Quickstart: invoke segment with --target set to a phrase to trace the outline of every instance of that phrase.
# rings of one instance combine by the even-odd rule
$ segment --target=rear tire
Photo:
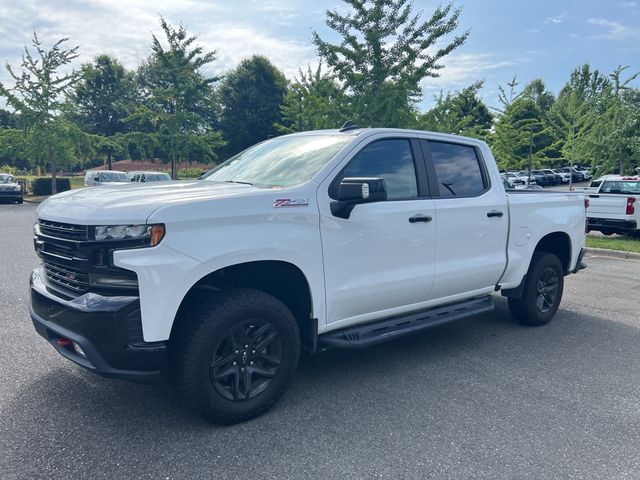
[[[262,414],[274,405],[285,390],[297,367],[300,351],[300,337],[296,321],[287,307],[276,298],[261,291],[246,289],[235,289],[217,293],[196,296],[194,304],[185,309],[176,320],[178,328],[172,341],[171,356],[172,377],[186,405],[192,410],[218,424],[229,424],[244,421]]]
[[[564,280],[563,266],[557,256],[546,252],[536,252],[533,256],[527,275],[521,298],[509,298],[508,302],[511,313],[517,320],[526,325],[533,326],[541,326],[547,324],[556,313],[562,299]]]

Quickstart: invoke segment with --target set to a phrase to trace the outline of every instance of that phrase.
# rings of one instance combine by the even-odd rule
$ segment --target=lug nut
[[[250,345],[245,345],[244,347],[246,350],[249,346]]]
[[[241,372],[244,372],[245,370],[245,369],[243,366],[241,369]]]
[[[237,362],[235,361],[231,364],[234,366],[238,365],[237,364]]]
[[[251,353],[254,354],[257,352],[254,350],[253,349]]]
[[[251,365],[254,365],[254,362],[252,361],[251,360],[249,364]]]
[[[239,354],[239,350],[235,350],[235,352],[234,352],[236,355]]]

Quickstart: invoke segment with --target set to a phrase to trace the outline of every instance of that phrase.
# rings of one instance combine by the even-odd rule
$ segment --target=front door
[[[327,322],[332,324],[331,328],[339,328],[377,318],[387,317],[409,311],[417,304],[427,301],[434,282],[434,264],[436,233],[436,213],[433,200],[428,197],[426,175],[420,145],[416,139],[396,137],[373,140],[359,150],[346,164],[336,176],[328,180],[318,191],[321,219],[321,233],[324,259],[327,308]],[[385,179],[387,190],[387,201],[357,205],[347,220],[331,215],[330,206],[336,187],[344,177],[376,177]],[[416,216],[430,217],[431,221],[414,221]]]

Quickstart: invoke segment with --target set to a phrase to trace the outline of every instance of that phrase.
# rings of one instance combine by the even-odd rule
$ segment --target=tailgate
[[[627,201],[627,195],[589,194],[589,206],[587,210],[587,216],[593,218],[626,219]]]

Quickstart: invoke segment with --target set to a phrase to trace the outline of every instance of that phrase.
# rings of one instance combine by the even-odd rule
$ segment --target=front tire
[[[541,326],[547,324],[556,313],[562,298],[564,282],[564,274],[562,265],[557,256],[544,252],[536,252],[533,256],[526,279],[522,298],[509,298],[508,304],[512,315],[523,324],[531,326]]]
[[[235,289],[208,296],[198,296],[195,304],[181,313],[178,322],[175,343],[172,347],[172,371],[174,380],[187,406],[215,423],[228,424],[244,421],[262,414],[274,405],[285,390],[297,367],[300,351],[300,337],[296,321],[287,307],[276,298],[261,291],[245,289]]]

